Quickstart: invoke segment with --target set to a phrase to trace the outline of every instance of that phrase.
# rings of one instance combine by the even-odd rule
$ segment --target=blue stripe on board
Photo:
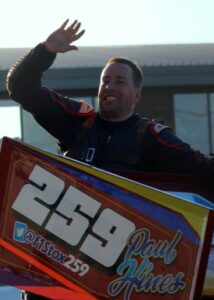
[[[128,191],[124,190],[119,187],[115,186],[95,177],[94,176],[66,165],[62,162],[57,161],[47,156],[42,155],[37,152],[38,156],[42,156],[43,160],[44,158],[48,161],[64,170],[69,173],[84,181],[88,184],[92,185],[101,190],[107,195],[117,198],[117,200],[128,205],[132,207],[136,210],[144,214],[150,218],[171,229],[175,231],[178,229],[182,230],[184,236],[189,240],[193,241],[197,246],[200,240],[197,234],[183,218],[179,215],[175,213],[170,211],[170,209],[165,208],[160,205],[152,203],[152,202],[144,198],[138,196]]]

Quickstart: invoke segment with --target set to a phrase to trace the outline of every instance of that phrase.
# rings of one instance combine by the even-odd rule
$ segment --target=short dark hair
[[[113,57],[109,59],[105,65],[104,68],[109,65],[115,63],[119,63],[128,65],[132,70],[133,74],[133,81],[136,87],[142,88],[144,75],[142,70],[138,63],[128,58],[124,57]]]

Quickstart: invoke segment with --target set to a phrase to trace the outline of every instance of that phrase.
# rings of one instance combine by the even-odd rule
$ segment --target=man
[[[214,174],[214,161],[201,153],[193,150],[190,146],[184,143],[172,133],[171,129],[164,125],[149,121],[135,113],[136,104],[140,101],[143,76],[142,69],[134,62],[125,58],[113,58],[108,61],[101,73],[98,95],[99,112],[95,112],[93,108],[84,102],[77,102],[59,94],[52,90],[41,86],[41,74],[53,64],[57,53],[62,53],[79,49],[71,43],[77,40],[84,34],[84,30],[79,31],[81,24],[77,21],[67,27],[68,20],[63,23],[61,27],[52,33],[45,42],[38,45],[12,67],[7,76],[7,88],[12,98],[33,114],[38,123],[56,138],[61,149],[65,156],[72,157],[104,169],[113,170],[124,170],[129,171],[134,170],[154,172],[162,172],[190,174]]]

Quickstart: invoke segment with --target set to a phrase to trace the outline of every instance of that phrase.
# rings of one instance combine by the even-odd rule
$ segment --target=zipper
[[[111,135],[109,135],[107,139],[107,144],[109,144],[111,139]]]

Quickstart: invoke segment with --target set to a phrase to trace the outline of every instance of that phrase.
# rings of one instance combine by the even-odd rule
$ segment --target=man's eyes
[[[120,85],[125,83],[125,81],[123,80],[117,80],[113,83],[119,84]],[[107,85],[113,82],[108,81],[110,80],[105,80],[101,82],[103,83],[101,84]]]
[[[109,85],[109,81],[107,80],[103,80],[102,83],[103,84],[107,85],[108,83]]]
[[[123,80],[117,80],[116,83],[119,84],[124,84],[126,82]]]

